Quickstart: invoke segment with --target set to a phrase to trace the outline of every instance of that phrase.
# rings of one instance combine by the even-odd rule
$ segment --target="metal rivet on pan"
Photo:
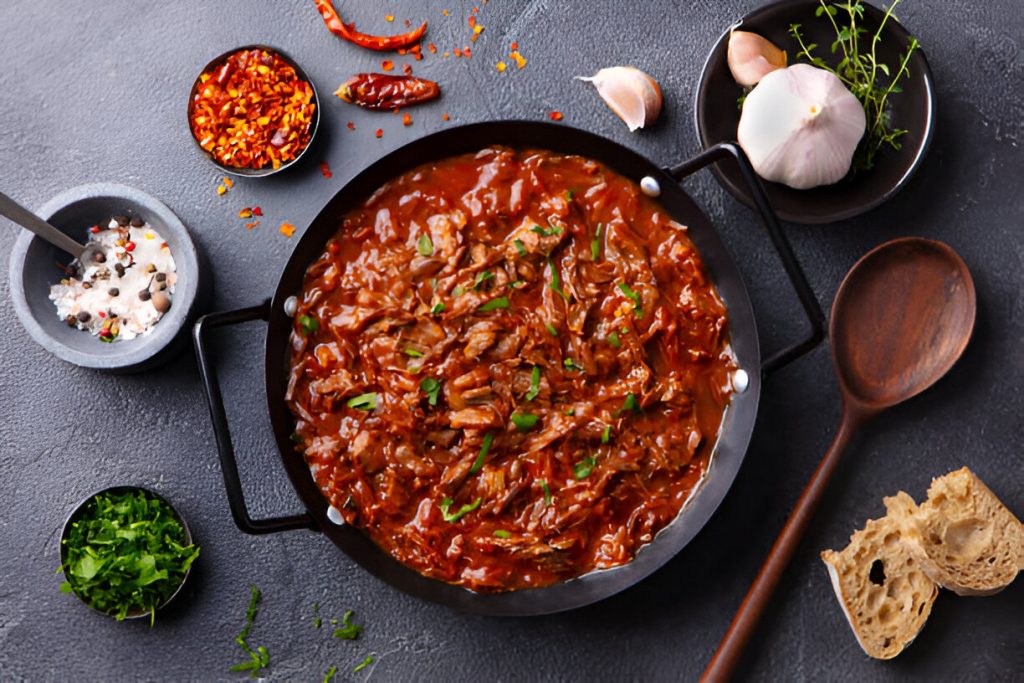
[[[734,373],[732,382],[734,388],[737,393],[742,393],[746,391],[749,386],[749,375],[744,369],[739,369]]]
[[[655,197],[659,196],[661,192],[660,185],[656,179],[650,176],[646,176],[641,179],[640,184],[641,189],[644,194],[651,197]]]
[[[328,507],[327,512],[327,518],[333,523],[340,526],[345,523],[343,518],[339,510],[332,505]]]
[[[290,317],[294,316],[297,309],[297,297],[293,295],[289,297],[285,300],[283,308],[286,315]]]

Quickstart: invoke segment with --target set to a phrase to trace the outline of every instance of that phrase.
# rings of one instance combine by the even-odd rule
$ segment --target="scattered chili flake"
[[[322,175],[326,178],[332,178],[332,173],[327,162],[325,161],[320,163],[320,168]]]
[[[474,6],[472,9],[472,14],[474,15],[478,13],[479,9],[479,7],[478,6]]]
[[[497,71],[501,72],[505,72],[507,68],[506,62],[500,61],[496,64],[496,67]]]
[[[233,187],[233,182],[229,177],[225,176],[222,179],[223,184],[229,189]]]
[[[518,43],[514,41],[514,42],[511,43],[510,48],[511,51],[517,51],[518,49]]]
[[[448,113],[444,113],[442,116],[443,121],[450,121],[450,117]]]
[[[262,208],[258,206],[254,206],[252,210],[253,210],[253,215],[256,216],[263,216]]]
[[[99,225],[95,225],[90,228],[90,232],[94,234],[98,233],[102,230],[101,229]]]
[[[385,18],[385,20],[389,23],[393,22],[394,20],[394,16],[392,15],[386,15]]]
[[[468,18],[468,23],[470,27],[475,27],[476,23],[476,17],[471,14]]]
[[[466,58],[470,58],[471,56],[471,50],[469,46],[467,46],[463,48],[463,52]]]
[[[217,192],[218,196],[222,196],[227,192],[227,188],[223,185],[219,185],[217,189]]]
[[[125,244],[124,248],[126,252],[133,252],[136,247],[135,243],[133,241],[129,241]]]
[[[449,16],[449,11],[448,9],[444,9],[443,11],[443,15],[446,17]]]
[[[432,54],[436,54],[437,52],[437,48],[435,44],[433,43],[428,43],[428,48]]]
[[[411,76],[412,74],[412,66],[409,64],[404,64],[403,67],[403,71],[407,76]]]
[[[384,60],[382,63],[382,69],[386,72],[394,70],[394,65],[393,61],[389,60]]]
[[[355,130],[355,126],[354,122],[350,121],[347,124],[348,129],[351,130]]]
[[[410,28],[412,24],[411,25],[411,20],[407,19],[404,22],[406,28]]]
[[[293,235],[295,230],[295,226],[287,222],[283,222],[280,227],[279,230],[282,234],[289,238]]]
[[[450,56],[450,52],[446,51],[443,53],[443,57],[445,58],[449,58]]]
[[[258,221],[249,222],[245,223],[245,225],[246,229],[251,230],[258,226],[261,222],[257,220]]]
[[[381,129],[377,129],[375,133],[376,137],[378,138],[382,138],[383,134],[383,130]]]
[[[403,115],[403,125],[407,127],[412,125],[412,121],[411,116],[407,113]]]
[[[247,219],[253,217],[253,210],[250,208],[243,208],[238,212],[238,217],[242,219]]]
[[[276,168],[298,156],[310,142],[315,108],[312,85],[298,76],[294,68],[275,52],[259,49],[248,49],[235,52],[200,76],[189,110],[190,127],[199,145],[218,162],[226,166],[257,169],[269,166]],[[224,178],[225,191],[232,186],[230,179]]]
[[[328,250],[331,254],[336,255],[340,253],[341,249],[337,241],[332,240],[328,242],[327,247]]]
[[[458,48],[454,48],[453,50],[455,57],[461,57],[462,55],[462,51]]]
[[[476,25],[473,30],[474,36],[473,35],[473,40],[475,40],[478,35],[484,31],[484,27],[481,25]]]
[[[516,50],[514,50],[510,53],[509,57],[515,61],[519,70],[525,67],[528,61]]]
[[[554,121],[562,121],[564,117],[563,113],[559,111],[553,111],[549,113],[549,118]]]

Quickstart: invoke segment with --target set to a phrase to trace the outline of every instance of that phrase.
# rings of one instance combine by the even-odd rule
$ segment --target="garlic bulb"
[[[795,189],[804,189],[835,183],[844,177],[850,169],[854,153],[865,130],[866,118],[862,105],[834,73],[805,64],[798,64],[767,74],[745,99],[738,128],[738,140],[757,173],[766,180],[783,183]]]
[[[754,86],[767,74],[775,70],[785,68],[787,64],[787,56],[785,52],[760,35],[745,31],[733,30],[730,34],[727,50],[727,63],[734,79],[741,86]]]
[[[593,83],[602,98],[615,114],[623,120],[631,131],[651,125],[657,119],[662,107],[662,95],[657,82],[647,74],[637,68],[629,66],[618,66],[601,69],[592,77],[576,77],[580,80]]]

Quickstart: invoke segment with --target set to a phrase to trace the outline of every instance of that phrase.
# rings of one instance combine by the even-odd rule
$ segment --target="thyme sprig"
[[[910,73],[908,66],[910,58],[919,47],[917,39],[912,37],[900,59],[894,75],[890,66],[878,60],[877,49],[889,20],[897,21],[894,11],[902,0],[896,0],[886,9],[877,29],[869,36],[869,30],[861,25],[864,19],[865,5],[859,1],[829,3],[819,0],[820,5],[815,12],[816,17],[826,17],[836,32],[836,39],[831,45],[831,53],[843,56],[836,66],[832,67],[814,53],[818,46],[814,43],[807,43],[801,31],[801,24],[790,24],[789,32],[799,45],[798,58],[804,58],[814,66],[833,72],[861,103],[867,118],[866,132],[852,162],[854,172],[868,170],[874,167],[876,154],[886,145],[897,151],[901,148],[900,139],[908,130],[891,127],[891,116],[888,99],[890,95],[901,92],[899,81]]]

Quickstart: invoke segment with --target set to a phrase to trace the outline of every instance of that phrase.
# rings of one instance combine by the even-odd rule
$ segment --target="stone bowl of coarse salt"
[[[24,229],[16,240],[10,259],[10,285],[13,308],[29,336],[54,355],[75,365],[110,372],[134,372],[151,368],[169,359],[183,344],[181,331],[189,327],[198,310],[199,296],[207,274],[201,271],[199,256],[185,226],[167,206],[144,192],[116,183],[96,183],[69,189],[50,200],[35,213],[81,243],[91,242],[96,248],[88,250],[88,263],[74,264],[69,255]]]

